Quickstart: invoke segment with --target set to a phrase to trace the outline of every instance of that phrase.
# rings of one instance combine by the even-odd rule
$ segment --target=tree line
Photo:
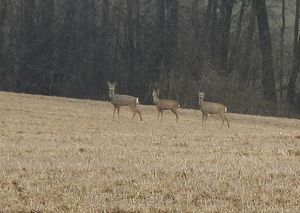
[[[268,1],[264,0],[120,0],[0,0],[0,89],[6,91],[103,100],[108,100],[107,81],[117,81],[117,92],[138,96],[143,104],[152,104],[151,92],[154,88],[160,87],[161,97],[176,98],[183,107],[196,108],[198,91],[204,91],[208,100],[226,103],[230,112],[287,115],[295,114],[300,106],[300,95],[297,83],[300,61],[299,11],[300,0],[287,1],[283,0]],[[293,20],[292,26],[287,26],[287,20]]]

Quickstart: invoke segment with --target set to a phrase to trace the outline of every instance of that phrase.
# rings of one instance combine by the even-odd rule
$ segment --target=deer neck
[[[115,93],[113,92],[112,91],[109,95],[110,100],[113,100]]]
[[[199,103],[200,109],[202,107],[204,102],[203,98],[199,98]]]
[[[154,95],[153,97],[153,101],[155,104],[159,103],[159,99],[157,95]]]

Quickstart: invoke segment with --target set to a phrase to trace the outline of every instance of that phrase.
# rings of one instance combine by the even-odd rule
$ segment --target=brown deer
[[[138,113],[141,121],[142,121],[142,118],[140,110],[136,107],[139,103],[139,101],[137,97],[135,97],[127,95],[119,94],[115,94],[115,83],[107,82],[108,83],[109,91],[109,96],[111,104],[114,106],[113,118],[115,116],[115,112],[117,109],[118,113],[118,118],[121,105],[122,106],[129,106],[129,107],[133,113],[133,115],[132,119],[134,119],[136,114],[137,113]]]
[[[227,121],[228,127],[229,129],[229,122],[226,116],[225,117],[225,112],[227,112],[227,107],[222,104],[218,103],[216,103],[208,102],[204,101],[204,92],[199,92],[199,106],[202,113],[202,125],[203,127],[204,119],[207,120],[208,114],[218,114],[221,118],[223,122],[222,123],[222,127],[225,119]]]
[[[176,121],[178,121],[179,117],[178,116],[177,110],[180,106],[177,101],[168,99],[159,99],[159,90],[154,90],[152,94],[153,100],[157,108],[158,112],[157,120],[158,118],[159,120],[159,116],[161,113],[161,119],[162,121],[163,114],[163,110],[170,110],[174,113],[176,117]]]

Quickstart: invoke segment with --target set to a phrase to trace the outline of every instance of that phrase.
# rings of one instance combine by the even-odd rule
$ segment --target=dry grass
[[[0,97],[0,110],[1,114],[0,127],[0,212],[100,212],[104,210],[111,212],[282,212],[300,212],[300,141],[299,120],[232,114],[227,115],[231,123],[231,128],[221,128],[221,120],[213,116],[209,117],[205,127],[201,127],[201,115],[200,111],[179,109],[180,120],[176,124],[174,114],[166,111],[162,122],[156,120],[157,111],[154,106],[141,106],[144,121],[131,120],[132,114],[128,108],[122,108],[119,120],[112,118],[113,107],[107,102],[90,101],[7,93],[1,92]]]

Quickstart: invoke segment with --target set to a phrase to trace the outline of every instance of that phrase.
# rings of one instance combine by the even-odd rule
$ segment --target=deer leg
[[[113,119],[115,115],[115,112],[117,108],[118,107],[114,106]]]
[[[160,112],[159,108],[158,110],[157,121],[159,118]]]
[[[204,115],[204,120],[206,123],[208,115],[206,112]],[[202,121],[203,121],[203,120],[202,119]]]
[[[221,114],[221,117],[223,121],[222,124],[223,127],[224,121],[225,119],[226,121],[229,129],[229,121],[227,117],[226,118],[225,114]]]
[[[222,128],[224,124],[224,117],[223,116],[225,115],[221,114],[220,113],[220,117],[222,120]]]
[[[204,121],[205,115],[202,111],[202,127],[204,125]]]
[[[229,122],[226,116],[224,115],[225,120],[227,121],[228,127],[229,129]]]
[[[142,121],[141,113],[139,109],[138,109],[136,105],[132,105],[134,106],[130,106],[130,108],[134,114],[133,113],[133,118],[131,119],[134,119],[136,114],[137,113],[138,113],[141,121]]]
[[[119,114],[120,108],[121,107],[117,106],[118,117],[119,119]]]
[[[134,105],[129,105],[129,107],[133,113],[133,115],[132,119],[134,119],[136,114],[136,110]]]
[[[171,109],[171,111],[175,114],[176,118],[176,122],[177,122],[179,118],[178,115],[177,110],[175,109]]]
[[[139,109],[137,109],[137,113],[139,114],[140,120],[141,122],[142,120],[142,118],[141,113]]]
[[[160,111],[161,115],[161,121],[163,117],[163,110]]]
[[[140,118],[140,121],[142,121],[141,111],[138,109],[136,105],[135,106],[134,108],[135,114],[138,113]]]

